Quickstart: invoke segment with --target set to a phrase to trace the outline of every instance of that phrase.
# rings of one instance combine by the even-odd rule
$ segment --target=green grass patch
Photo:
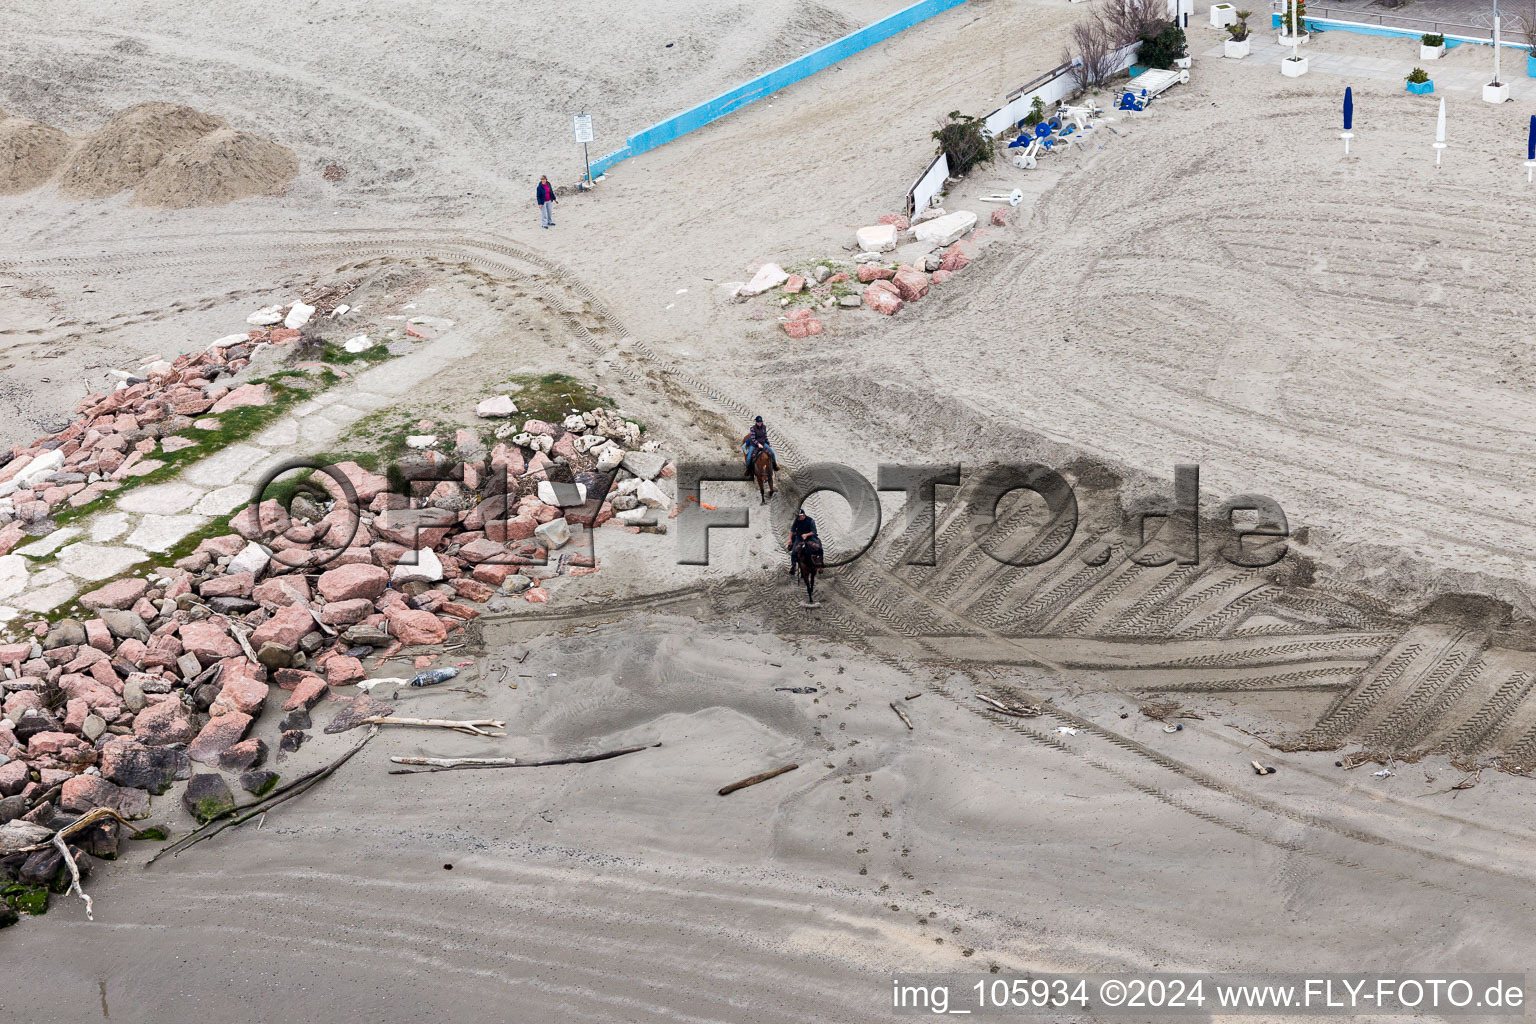
[[[558,424],[573,411],[584,412],[600,407],[614,408],[617,404],[605,396],[598,395],[596,387],[564,373],[539,374],[516,374],[507,379],[507,389],[519,411],[515,418],[536,419]]]
[[[386,342],[376,340],[371,348],[358,352],[348,352],[340,343],[326,341],[318,358],[326,364],[349,366],[360,365],[365,368],[397,358],[396,354],[390,352]]]
[[[177,561],[190,556],[203,541],[227,535],[233,532],[231,521],[247,506],[243,504],[231,513],[216,517],[202,527],[182,539],[165,552],[154,556],[159,565],[170,567]]]
[[[114,501],[137,487],[167,482],[176,478],[190,465],[232,445],[250,438],[287,413],[292,407],[324,390],[328,385],[301,371],[281,371],[249,383],[267,383],[272,390],[272,400],[268,405],[239,407],[217,415],[219,425],[210,431],[190,428],[178,435],[195,443],[172,453],[154,452],[144,458],[163,463],[150,473],[125,479],[120,487],[81,507],[63,510],[52,516],[56,527],[61,527],[94,514],[104,507],[103,501]]]
[[[13,910],[31,915],[41,915],[47,911],[49,903],[49,892],[46,887],[25,885],[20,883],[15,883],[0,889],[0,898]]]

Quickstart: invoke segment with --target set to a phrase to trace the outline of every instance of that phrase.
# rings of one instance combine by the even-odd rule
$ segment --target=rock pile
[[[812,308],[868,308],[883,315],[894,315],[906,304],[923,298],[933,284],[942,284],[971,260],[959,241],[977,225],[977,215],[968,211],[949,213],[938,207],[921,213],[910,222],[904,215],[884,214],[877,224],[862,228],[855,233],[855,245],[860,251],[852,271],[833,273],[830,265],[819,265],[808,275],[790,273],[772,262],[761,267],[747,284],[733,285],[733,295],[739,300],[778,290],[780,304],[809,300],[813,307],[803,306],[780,318],[781,327],[790,338],[802,339],[824,333],[824,326]]]
[[[122,378],[114,391],[86,396],[75,408],[76,419],[61,432],[0,453],[0,556],[9,553],[26,535],[47,532],[56,509],[81,507],[114,490],[127,478],[146,475],[165,464],[154,455],[180,450],[197,443],[186,435],[199,417],[217,415],[233,408],[270,404],[271,388],[264,384],[237,384],[232,379],[247,366],[256,346],[262,343],[286,344],[298,338],[300,331],[257,331],[223,338],[201,353],[179,355],[174,361],[154,360]]]
[[[27,623],[29,633],[0,644],[0,832],[11,823],[55,829],[94,807],[111,807],[130,819],[148,816],[150,797],[191,778],[183,802],[201,820],[230,804],[225,772],[254,794],[271,787],[267,741],[249,733],[267,705],[281,700],[280,751],[296,751],[307,735],[310,709],[338,689],[365,680],[365,659],[390,657],[407,648],[435,647],[489,608],[549,601],[548,579],[596,572],[590,532],[609,521],[632,532],[662,532],[674,499],[663,488],[675,470],[654,442],[640,444],[640,427],[614,409],[597,408],[551,423],[532,419],[500,425],[492,446],[473,430],[458,430],[452,457],[431,448],[412,454],[395,467],[414,494],[392,493],[389,479],[348,461],[302,481],[287,506],[270,499],[234,515],[229,534],[204,538],[191,554],[144,576],[117,579],[79,597],[80,617]],[[57,435],[9,453],[2,478],[15,520],[4,529],[12,545],[23,522],[36,522],[59,504],[106,492],[201,415],[271,399],[260,386],[224,384],[247,360],[256,337],[295,329],[272,326],[216,343],[203,353],[148,365],[113,391],[80,402],[77,420]],[[119,829],[109,821],[74,839],[82,852],[115,856]],[[7,863],[0,848],[0,878],[56,879],[63,862]],[[510,396],[498,396],[477,409],[486,418],[510,418],[517,409]],[[417,666],[431,665],[427,652],[418,652]]]

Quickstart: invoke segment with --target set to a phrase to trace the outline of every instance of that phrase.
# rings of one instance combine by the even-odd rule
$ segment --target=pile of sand
[[[17,116],[8,116],[0,110],[0,194],[15,194],[36,188],[50,178],[70,150],[70,140],[64,132],[37,121]]]
[[[61,131],[16,116],[0,120],[0,193],[23,192],[46,183],[62,165],[58,181],[61,194],[77,198],[104,198],[132,189],[137,204],[165,208],[218,205],[257,195],[281,194],[298,172],[298,160],[290,148],[231,128],[224,120],[186,106],[162,102],[146,102],[118,111],[97,131],[79,140],[71,154],[71,139]]]
[[[191,145],[165,157],[143,177],[135,189],[135,203],[167,209],[219,205],[254,196],[281,194],[299,171],[298,159],[293,151],[279,144],[250,134],[223,128],[203,136]]]
[[[205,135],[228,126],[226,122],[188,107],[164,102],[149,102],[135,105],[115,114],[101,128],[84,139],[60,181],[60,190],[67,195],[84,198],[103,198],[134,187],[164,158],[193,144]]]

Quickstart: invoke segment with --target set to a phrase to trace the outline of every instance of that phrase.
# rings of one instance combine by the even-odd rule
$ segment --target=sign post
[[[589,185],[591,183],[590,162],[588,151],[588,145],[594,138],[592,116],[586,112],[573,116],[573,133],[576,142],[583,145],[584,157],[586,168],[586,180]]]

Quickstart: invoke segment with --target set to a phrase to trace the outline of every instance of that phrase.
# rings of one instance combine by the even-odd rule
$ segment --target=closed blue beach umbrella
[[[1346,87],[1343,103],[1343,131],[1340,137],[1345,143],[1345,155],[1349,156],[1349,148],[1352,137],[1353,105],[1352,88]]]
[[[1532,182],[1533,171],[1536,171],[1536,115],[1532,115],[1528,131],[1528,158],[1527,162],[1528,178],[1528,183]]]

